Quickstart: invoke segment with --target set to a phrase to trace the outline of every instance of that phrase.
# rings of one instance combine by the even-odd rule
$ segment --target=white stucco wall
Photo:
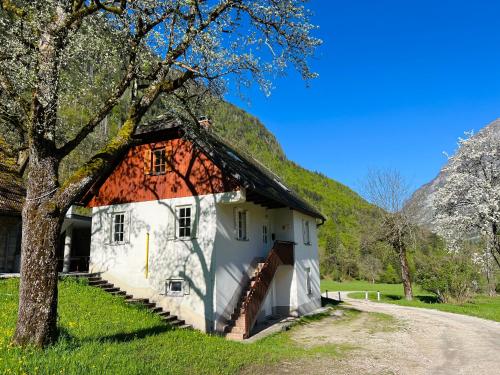
[[[215,195],[191,197],[98,207],[93,209],[91,252],[90,267],[92,272],[103,272],[103,277],[135,296],[150,298],[166,309],[179,315],[197,328],[204,330],[210,330],[213,308],[213,293],[211,289],[213,274],[211,270],[216,227]],[[176,239],[175,207],[189,205],[196,211],[197,220],[193,223],[194,237],[188,240]],[[125,212],[127,216],[126,244],[114,244],[110,243],[112,213]],[[178,278],[186,280],[189,284],[189,294],[179,297],[165,296],[165,281],[170,278]],[[149,242],[149,274],[147,279],[145,274],[146,258],[146,238],[148,231],[150,235]]]

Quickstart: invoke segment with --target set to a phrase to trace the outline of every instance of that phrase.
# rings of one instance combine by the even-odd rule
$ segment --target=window
[[[237,239],[240,240],[248,240],[247,233],[247,211],[245,210],[237,210],[237,218],[236,222],[237,226]]]
[[[178,227],[178,238],[190,238],[192,230],[192,216],[191,218],[192,210],[190,205],[186,207],[177,207]]]
[[[163,149],[157,149],[153,151],[153,173],[156,174],[164,174],[166,171],[166,153],[165,148],[161,148]]]
[[[166,283],[166,294],[169,296],[183,296],[187,294],[189,294],[189,290],[188,285],[186,281],[182,279],[169,279]]]
[[[311,244],[310,239],[310,226],[309,221],[305,220],[304,219],[302,223],[303,225],[303,243],[307,245],[309,245]]]
[[[123,213],[118,213],[113,215],[112,228],[112,242],[115,243],[123,243],[125,238],[125,214]]]
[[[263,243],[266,244],[268,243],[268,229],[267,225],[263,225],[262,230],[262,235]]]
[[[310,269],[308,266],[306,269],[306,287],[307,293],[308,295],[312,294],[312,289],[311,280]]]

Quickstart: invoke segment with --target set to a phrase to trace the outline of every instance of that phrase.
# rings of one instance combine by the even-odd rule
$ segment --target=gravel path
[[[431,374],[475,374],[500,374],[500,323],[467,316],[426,309],[414,308],[347,298],[347,293],[343,293],[344,300],[353,308],[362,312],[354,318],[343,322],[331,317],[295,329],[292,333],[292,337],[298,343],[306,346],[332,344],[346,344],[355,347],[339,359],[327,358],[313,358],[281,363],[270,367],[255,369],[254,373],[271,374],[406,374],[410,375]],[[381,313],[389,315],[394,318],[389,318],[372,313]]]

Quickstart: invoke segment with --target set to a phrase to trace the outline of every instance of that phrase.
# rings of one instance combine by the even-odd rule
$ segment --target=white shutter
[[[175,233],[176,229],[176,208],[174,207],[168,207],[167,210],[168,211],[167,216],[167,238],[168,240],[172,240],[176,237]]]
[[[196,204],[193,204],[191,207],[191,238],[195,238],[197,237],[198,223],[199,223],[198,212]]]
[[[125,225],[124,232],[124,242],[126,243],[130,243],[131,226],[132,222],[131,217],[131,212],[125,212],[124,215],[125,215],[124,220],[124,227]]]

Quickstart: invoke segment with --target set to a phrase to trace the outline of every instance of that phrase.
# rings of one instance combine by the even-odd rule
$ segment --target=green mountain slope
[[[374,213],[372,206],[356,193],[346,186],[319,173],[306,170],[287,158],[277,139],[265,127],[258,119],[242,110],[228,103],[221,103],[212,109],[210,115],[213,119],[215,132],[243,151],[251,155],[277,174],[292,188],[305,199],[317,207],[327,217],[327,221],[320,229],[320,246],[324,248],[328,237],[333,238],[336,243],[341,243],[348,252],[359,254],[363,227],[373,219]]]

